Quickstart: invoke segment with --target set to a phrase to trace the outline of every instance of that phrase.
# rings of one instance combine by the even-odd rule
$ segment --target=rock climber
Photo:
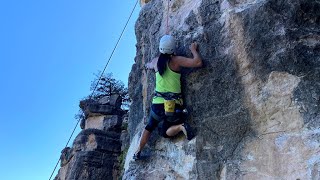
[[[154,129],[159,126],[159,131],[160,135],[166,138],[173,137],[182,131],[186,136],[189,141],[195,136],[190,126],[183,117],[183,103],[181,93],[181,83],[180,78],[181,76],[180,71],[181,67],[185,67],[189,68],[202,66],[202,60],[197,50],[197,43],[192,43],[189,48],[194,58],[190,58],[174,55],[175,45],[175,40],[173,36],[169,35],[164,35],[160,40],[159,48],[161,55],[145,65],[146,69],[154,70],[156,74],[156,81],[155,94],[152,101],[151,111],[149,120],[142,134],[139,146],[133,157],[136,161],[141,158],[141,151],[146,144]]]

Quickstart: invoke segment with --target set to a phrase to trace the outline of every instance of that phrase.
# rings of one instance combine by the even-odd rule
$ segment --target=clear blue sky
[[[0,151],[1,160],[0,169],[0,177],[4,180],[41,180],[48,179],[67,141],[76,122],[74,116],[78,110],[79,100],[90,93],[89,89],[95,73],[102,70],[136,1],[132,0],[121,1],[99,0],[94,1],[82,0],[56,0],[52,1],[34,0],[25,1],[9,0],[2,0],[0,4],[0,79],[1,86],[0,99],[1,128],[0,133],[1,142]],[[115,78],[121,80],[127,85],[129,71],[134,61],[136,40],[134,33],[134,25],[140,10],[139,4],[107,70],[113,73]]]

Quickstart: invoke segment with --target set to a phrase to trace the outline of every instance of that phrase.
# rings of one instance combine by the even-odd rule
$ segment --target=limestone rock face
[[[119,115],[123,115],[124,113],[121,108],[122,100],[120,96],[118,95],[113,95],[111,96],[106,96],[101,98],[97,101],[90,99],[92,100],[84,100],[80,101],[80,103],[79,107],[85,112],[85,116],[88,117],[103,115],[111,115],[115,114]]]
[[[159,39],[166,33],[167,1],[161,0],[152,0],[143,7],[136,25],[137,53],[129,78],[129,94],[132,100],[129,117],[129,130],[131,143],[126,160],[124,179],[316,179],[320,177],[320,36],[320,2],[316,0],[298,0],[294,1],[284,0],[172,0],[169,5],[169,32],[177,39],[177,55],[191,56],[189,45],[195,40],[199,45],[199,50],[204,62],[204,68],[182,69],[182,86],[185,103],[190,113],[189,121],[197,130],[197,137],[191,141],[186,141],[182,135],[172,139],[159,138],[155,132],[143,153],[147,158],[142,161],[133,161],[132,156],[137,147],[144,125],[143,117],[148,116],[155,83],[154,72],[144,70],[143,65],[159,55],[158,47]]]
[[[120,152],[121,144],[119,140],[119,134],[114,134],[109,132],[98,130],[92,129],[88,129],[82,131],[76,138],[73,144],[72,149],[67,149],[69,150],[68,154],[63,152],[62,156],[67,158],[61,160],[61,164],[62,166],[57,177],[55,178],[56,180],[69,179],[92,179],[117,178],[117,172],[115,168],[118,156]]]
[[[121,153],[121,149],[122,145],[120,137],[125,135],[121,135],[122,117],[123,112],[120,108],[117,98],[110,98],[107,103],[103,100],[98,102],[94,101],[82,101],[80,105],[86,112],[86,118],[83,120],[85,125],[82,131],[78,134],[73,143],[72,147],[67,147],[63,150],[60,158],[61,162],[61,167],[58,174],[55,178],[55,180],[86,180],[90,179],[94,180],[117,179],[120,177],[120,172],[119,157]],[[103,108],[107,106],[111,108]]]

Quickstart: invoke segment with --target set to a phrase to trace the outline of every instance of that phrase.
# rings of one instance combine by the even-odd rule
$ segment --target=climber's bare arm
[[[193,55],[193,58],[189,58],[181,56],[173,56],[173,63],[175,67],[174,69],[179,71],[180,67],[201,67],[202,65],[202,60],[197,50],[197,43],[193,43],[190,45],[190,49]]]
[[[151,60],[151,61],[146,64],[145,63],[145,67],[148,69],[151,69],[156,70],[157,69],[157,65],[158,57]]]

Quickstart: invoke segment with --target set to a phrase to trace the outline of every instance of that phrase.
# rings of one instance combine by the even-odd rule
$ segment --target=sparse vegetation
[[[124,169],[125,159],[129,148],[125,148],[121,153],[118,158],[119,162],[119,169],[120,173],[119,180],[121,180],[124,172]]]
[[[97,77],[93,80],[95,81],[92,81],[90,89],[92,92],[95,88],[94,94],[92,95],[92,99],[97,100],[105,96],[110,96],[113,94],[119,94],[122,98],[122,108],[127,110],[130,104],[130,101],[128,93],[128,89],[125,86],[123,82],[114,78],[112,73],[107,73],[105,76],[104,74],[102,75],[100,80],[98,84],[98,82],[100,75],[100,73],[99,73],[95,75]]]
[[[95,74],[95,78],[91,83],[90,89],[91,91],[95,90],[91,97],[90,98],[91,94],[82,99],[84,100],[87,99],[98,100],[102,97],[109,97],[114,94],[118,94],[121,96],[122,100],[122,104],[121,108],[126,111],[128,111],[130,104],[130,99],[128,94],[128,90],[125,86],[123,82],[114,78],[112,73],[103,74],[100,78],[100,71],[99,73]],[[75,115],[75,119],[79,120],[80,119],[84,119],[85,117],[83,112],[82,109],[79,109],[79,112]],[[100,79],[100,81],[99,82],[99,77]]]

